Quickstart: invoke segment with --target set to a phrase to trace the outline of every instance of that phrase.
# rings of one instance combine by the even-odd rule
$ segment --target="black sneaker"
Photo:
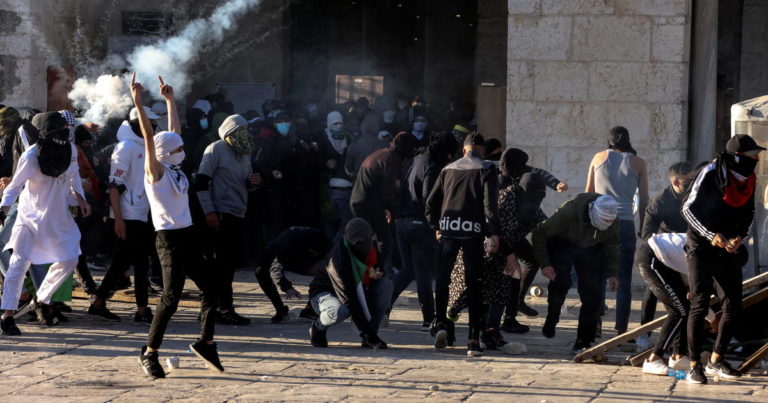
[[[526,333],[530,330],[529,326],[524,325],[520,323],[514,318],[507,317],[504,321],[500,329],[505,332],[509,333],[520,334]]]
[[[51,316],[56,319],[61,323],[68,322],[69,320],[67,316],[66,316],[59,310],[54,306],[54,307],[51,313]]]
[[[722,378],[731,379],[738,378],[742,376],[741,372],[731,366],[728,362],[723,359],[713,364],[710,360],[707,364],[705,370],[706,374],[712,376],[718,376]]]
[[[16,336],[21,335],[20,329],[16,326],[15,321],[13,315],[11,315],[0,321],[0,334],[11,336]]]
[[[484,351],[479,342],[477,341],[472,341],[468,343],[467,348],[468,348],[467,352],[467,356],[472,357],[479,357],[483,355],[484,355]]]
[[[30,302],[30,307],[34,312],[38,322],[42,325],[47,326],[53,326],[58,325],[59,319],[55,317],[49,309],[49,305],[44,304],[40,302],[35,298]]]
[[[548,316],[545,321],[544,325],[542,328],[542,333],[545,337],[550,338],[551,338],[555,337],[557,320],[553,319]]]
[[[310,339],[312,346],[320,348],[324,348],[328,347],[328,343],[326,335],[326,330],[321,330],[316,327],[314,322],[310,325],[309,331]]]
[[[431,321],[423,321],[421,327],[421,331],[426,332],[430,331]]]
[[[141,313],[137,311],[134,317],[134,324],[145,325],[150,326],[154,317],[154,316],[150,308],[146,307]]]
[[[220,372],[224,372],[224,369],[220,361],[217,350],[216,343],[208,343],[202,340],[199,340],[188,347],[201,359],[203,360],[209,369]]]
[[[114,322],[119,322],[121,321],[120,317],[113,313],[107,309],[106,304],[99,305],[101,306],[91,305],[87,312],[89,315],[101,317],[103,319],[107,321]]]
[[[314,310],[310,305],[307,305],[299,314],[299,318],[304,319],[306,319],[314,321],[318,316]]]
[[[250,324],[251,320],[240,315],[232,308],[225,312],[219,311],[217,317],[219,323],[227,325],[245,325]]]
[[[521,313],[526,316],[531,317],[537,317],[539,313],[538,311],[527,305],[524,301],[525,300],[521,300],[518,305],[518,312]]]
[[[485,344],[485,348],[489,350],[497,350],[502,347],[506,343],[503,338],[499,330],[500,329],[491,328],[483,331],[481,338],[481,343]]]
[[[707,384],[707,378],[703,366],[697,362],[691,369],[687,375],[686,379],[688,383],[693,384]]]
[[[571,356],[575,356],[581,353],[590,348],[591,348],[591,344],[583,342],[577,339],[574,345],[571,350]]]
[[[440,349],[444,348],[448,346],[448,341],[449,335],[448,331],[446,327],[442,322],[438,322],[435,320],[432,324],[430,331],[431,335],[435,338],[434,345],[435,348]]]
[[[145,374],[155,379],[161,378],[165,378],[165,372],[162,367],[159,361],[158,354],[156,351],[146,355],[147,346],[146,345],[141,348],[141,352],[138,360]]]
[[[283,305],[271,319],[271,323],[276,324],[282,323],[282,322],[286,321],[289,317],[289,309],[287,306]]]

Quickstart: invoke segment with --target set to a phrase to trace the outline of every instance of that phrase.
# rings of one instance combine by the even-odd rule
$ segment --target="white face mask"
[[[383,114],[383,120],[386,124],[390,124],[394,121],[395,115],[395,111],[385,111]]]
[[[174,167],[181,165],[181,164],[185,158],[185,153],[183,150],[179,152],[172,154],[160,156],[158,157],[158,161],[164,164],[169,166]]]
[[[605,231],[612,225],[616,218],[617,212],[617,206],[615,200],[609,197],[611,196],[601,196],[590,204],[588,212],[591,226],[601,231]]]

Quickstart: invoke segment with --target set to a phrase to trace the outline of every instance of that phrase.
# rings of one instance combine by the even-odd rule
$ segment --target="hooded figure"
[[[351,177],[355,177],[359,170],[364,160],[375,151],[388,147],[388,143],[378,138],[379,126],[377,119],[374,115],[370,114],[363,120],[361,127],[361,137],[355,141],[348,147],[345,165],[346,172]]]
[[[0,111],[0,177],[11,177],[13,172],[13,146],[15,138],[15,134],[22,124],[22,120],[17,110],[11,107],[3,107]]]
[[[39,134],[39,138],[37,142],[39,149],[38,164],[39,162],[41,172],[45,175],[53,177],[57,177],[66,171],[70,164],[72,157],[72,148],[69,140],[70,136],[70,131],[68,127],[68,122],[62,114],[57,112],[49,112],[42,115],[38,128]]]
[[[526,165],[529,159],[529,155],[522,150],[515,148],[510,148],[504,151],[500,159],[500,170],[502,183],[509,181],[517,181],[526,171]]]
[[[343,118],[340,112],[336,111],[333,111],[327,114],[327,123],[325,133],[329,143],[336,152],[343,155],[348,145],[347,135],[344,126]]]
[[[604,231],[610,227],[616,219],[618,211],[618,204],[613,196],[606,195],[602,195],[590,203],[588,213],[590,220],[590,224],[595,228],[601,231]]]

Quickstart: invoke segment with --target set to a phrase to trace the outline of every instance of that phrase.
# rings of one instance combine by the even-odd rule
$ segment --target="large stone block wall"
[[[31,106],[39,108],[44,108],[46,104],[46,72],[42,61],[37,50],[35,28],[33,22],[33,10],[30,6],[29,0],[0,0],[0,104],[19,106]]]
[[[509,0],[507,103],[507,146],[523,148],[531,157],[530,164],[548,170],[570,185],[571,190],[564,194],[550,192],[545,202],[545,211],[550,212],[568,198],[584,190],[588,167],[594,153],[605,148],[609,128],[620,124],[628,128],[634,146],[649,165],[650,189],[651,196],[666,185],[666,168],[686,156],[690,12],[690,0]]]

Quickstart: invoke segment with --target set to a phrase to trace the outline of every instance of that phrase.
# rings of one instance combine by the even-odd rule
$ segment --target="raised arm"
[[[168,119],[168,130],[181,135],[182,128],[177,109],[173,88],[169,85],[165,84],[161,76],[158,76],[160,84],[160,92],[166,102]]]
[[[154,183],[160,180],[163,174],[163,167],[157,159],[155,152],[154,135],[152,127],[142,105],[141,94],[143,87],[141,84],[136,82],[136,75],[134,72],[131,82],[131,93],[134,104],[137,110],[141,131],[144,138],[145,150],[145,172],[146,178],[149,183]]]

